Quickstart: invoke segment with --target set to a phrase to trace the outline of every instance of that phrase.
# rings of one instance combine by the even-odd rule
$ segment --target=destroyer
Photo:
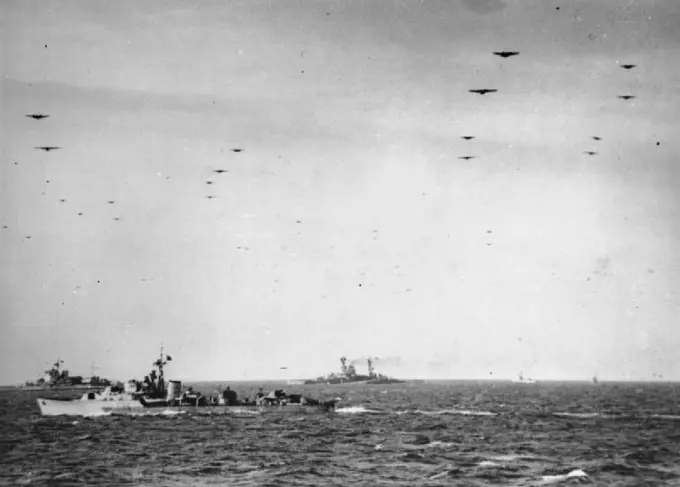
[[[267,394],[261,389],[252,401],[247,398],[239,400],[237,394],[228,387],[220,397],[205,396],[190,387],[183,393],[181,381],[164,381],[164,366],[173,359],[161,350],[160,358],[155,361],[151,372],[142,382],[131,380],[120,386],[108,386],[102,391],[90,391],[75,399],[36,398],[42,416],[57,416],[61,415],[80,416],[91,416],[113,414],[132,414],[161,413],[171,411],[199,411],[238,415],[248,415],[268,413],[286,413],[330,412],[334,411],[339,398],[327,400],[305,397],[300,394],[289,394],[282,390],[271,391]]]
[[[63,360],[57,359],[51,368],[44,371],[44,376],[34,381],[27,381],[21,388],[25,390],[41,390],[48,389],[54,391],[58,390],[87,389],[110,386],[112,384],[108,379],[96,376],[94,373],[95,368],[93,363],[92,369],[92,373],[90,377],[85,377],[74,375],[70,375],[69,370],[62,368]]]

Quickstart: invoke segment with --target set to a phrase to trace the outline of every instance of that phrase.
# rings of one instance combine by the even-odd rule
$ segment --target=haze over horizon
[[[260,1],[150,2],[20,1],[3,2],[0,197],[0,385],[34,380],[60,356],[72,374],[142,379],[163,346],[173,358],[166,377],[187,380],[310,378],[340,370],[339,358],[391,357],[400,359],[376,366],[379,373],[410,378],[515,378],[519,372],[539,379],[680,380],[680,336],[673,324],[679,308],[678,115],[680,108],[680,2],[643,0],[569,1],[352,1],[340,2]],[[493,51],[516,51],[520,54],[502,59]],[[479,87],[499,90],[483,95],[468,92]],[[37,113],[51,115],[38,121],[25,115]]]

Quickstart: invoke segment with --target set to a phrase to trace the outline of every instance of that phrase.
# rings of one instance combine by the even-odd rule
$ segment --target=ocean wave
[[[432,411],[416,410],[414,412],[415,414],[432,415],[453,415],[476,416],[496,416],[499,414],[489,411],[468,410],[464,409],[445,409],[443,410]]]
[[[570,480],[574,479],[585,480],[590,480],[590,478],[583,470],[579,469],[575,469],[566,474],[558,475],[548,475],[540,477],[543,483],[556,483]]]
[[[633,414],[611,413],[601,413],[595,412],[583,413],[561,412],[552,412],[553,416],[560,417],[579,419],[592,419],[596,418],[601,419],[634,419],[641,418],[644,416]]]
[[[436,480],[449,475],[457,472],[457,469],[453,469],[449,470],[446,470],[446,471],[435,474],[428,477],[429,480]]]
[[[586,413],[566,412],[553,412],[552,415],[558,417],[581,419],[644,419],[649,418],[671,420],[680,420],[680,415],[668,414],[634,414],[612,413],[606,413],[590,412]]]
[[[451,384],[424,384],[418,389],[392,389],[388,397],[369,387],[338,405],[338,414],[266,414],[242,417],[213,410],[209,416],[188,407],[185,414],[145,411],[144,418],[113,413],[111,418],[41,417],[34,397],[16,393],[0,394],[0,424],[8,449],[0,459],[1,485],[27,484],[38,487],[53,485],[134,485],[179,487],[183,485],[279,486],[339,483],[361,486],[388,485],[440,485],[558,487],[575,484],[602,485],[675,485],[680,480],[678,431],[674,428],[680,418],[675,392],[668,388],[651,388],[642,395],[624,384],[617,389],[570,384],[554,386],[548,402],[540,387],[517,395],[512,385]],[[638,415],[633,419],[618,415],[619,421],[554,416],[552,412],[576,414],[608,413],[614,411]],[[580,468],[587,476],[574,474]]]
[[[504,455],[498,455],[489,457],[490,460],[497,462],[511,462],[523,460],[530,460],[538,458],[532,455],[516,454],[506,454]]]
[[[107,412],[95,412],[87,414],[84,414],[83,417],[88,418],[105,417],[114,415],[109,411]]]
[[[454,442],[445,442],[436,440],[424,445],[422,445],[426,448],[448,448],[454,446]]]
[[[361,413],[378,414],[382,412],[380,411],[366,408],[362,406],[348,406],[346,407],[338,408],[334,411],[337,413],[346,414],[363,414]]]
[[[560,412],[554,412],[553,415],[557,417],[564,417],[582,419],[589,419],[593,418],[602,417],[601,413],[580,413]]]
[[[651,417],[657,419],[680,420],[680,415],[666,414],[652,414]]]

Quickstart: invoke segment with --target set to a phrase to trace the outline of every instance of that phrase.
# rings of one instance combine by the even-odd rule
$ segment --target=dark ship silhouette
[[[65,389],[80,388],[103,387],[111,385],[111,380],[94,375],[88,378],[80,376],[74,376],[70,375],[69,370],[60,368],[64,362],[59,357],[50,369],[45,370],[45,375],[35,381],[26,381],[23,389]]]
[[[347,365],[347,360],[344,356],[340,358],[341,366],[341,370],[340,374],[332,373],[326,376],[321,376],[315,379],[306,380],[304,384],[330,384],[361,383],[372,385],[400,383],[404,383],[405,381],[389,377],[375,372],[372,359],[370,358],[367,359],[368,369],[368,375],[358,374],[353,364]]]

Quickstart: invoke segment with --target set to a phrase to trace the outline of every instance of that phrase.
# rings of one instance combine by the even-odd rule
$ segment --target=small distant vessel
[[[172,358],[168,355],[164,355],[162,347],[160,358],[153,363],[154,369],[145,377],[143,382],[131,380],[122,385],[108,386],[102,391],[90,391],[75,399],[62,399],[38,397],[36,400],[42,416],[91,416],[111,414],[142,414],[146,412],[161,413],[167,411],[190,410],[198,410],[239,415],[244,414],[248,415],[275,412],[332,412],[340,398],[323,400],[305,397],[299,394],[288,394],[281,390],[272,391],[266,395],[261,389],[254,400],[238,400],[236,392],[227,387],[221,397],[207,397],[189,387],[186,391],[182,392],[182,382],[171,380],[165,383],[163,368]]]
[[[513,380],[514,383],[519,383],[532,384],[538,382],[532,378],[524,377],[523,373],[520,373],[518,377],[518,378]]]
[[[349,384],[358,385],[362,384],[373,385],[404,383],[405,381],[389,377],[375,372],[372,359],[370,358],[367,359],[368,369],[368,375],[357,374],[354,365],[347,365],[347,360],[344,356],[340,358],[341,366],[341,370],[340,374],[332,373],[328,375],[305,381],[305,384],[324,384],[328,385]]]

